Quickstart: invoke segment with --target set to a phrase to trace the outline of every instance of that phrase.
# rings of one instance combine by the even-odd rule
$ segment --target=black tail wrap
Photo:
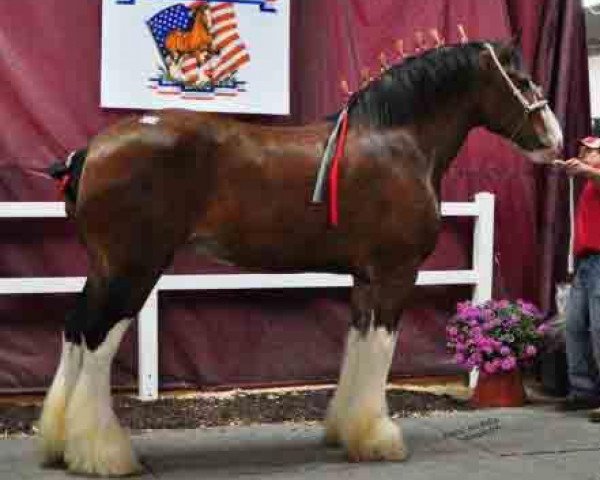
[[[66,184],[63,189],[65,198],[68,202],[76,203],[79,182],[87,154],[88,150],[86,149],[81,149],[71,154],[68,161],[58,161],[54,163],[49,167],[48,172],[50,176],[58,181],[62,181],[67,176]]]

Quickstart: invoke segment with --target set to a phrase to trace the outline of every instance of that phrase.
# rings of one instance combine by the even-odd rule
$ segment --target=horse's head
[[[505,44],[484,44],[480,54],[480,64],[482,72],[478,101],[482,124],[490,130],[507,138],[522,150],[524,154],[537,163],[547,163],[559,156],[563,146],[563,135],[557,119],[547,103],[539,87],[535,85],[528,74],[521,70],[517,42],[513,40]]]

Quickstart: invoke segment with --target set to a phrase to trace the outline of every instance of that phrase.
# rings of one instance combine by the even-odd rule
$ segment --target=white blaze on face
[[[559,155],[563,147],[563,133],[557,118],[550,108],[547,106],[533,115],[539,115],[541,119],[541,127],[536,124],[535,129],[539,137],[540,142],[547,147],[534,151],[522,151],[522,153],[535,163],[542,164],[552,163]]]
[[[542,135],[542,142],[550,148],[559,151],[563,146],[563,134],[558,119],[550,108],[547,106],[540,112],[546,132]]]

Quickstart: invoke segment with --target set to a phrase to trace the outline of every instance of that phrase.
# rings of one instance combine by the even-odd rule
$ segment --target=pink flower
[[[524,352],[526,357],[529,358],[535,357],[535,356],[537,353],[537,348],[533,345],[527,345]]]
[[[548,332],[550,328],[548,324],[544,323],[537,327],[536,331],[539,335],[543,335]]]
[[[492,322],[490,321],[486,321],[482,326],[483,330],[487,332],[488,331],[494,328],[494,326]]]
[[[500,349],[500,354],[505,357],[510,355],[511,351],[512,350],[508,347],[503,345]]]
[[[454,356],[454,361],[458,364],[463,364],[465,361],[465,356],[461,353],[456,353]]]
[[[516,359],[514,356],[508,356],[501,361],[501,366],[502,370],[507,371],[509,371],[515,368],[517,364]]]
[[[467,368],[471,369],[479,365],[478,364],[475,360],[471,357],[466,360],[465,365]]]
[[[483,365],[483,371],[488,374],[495,374],[498,368],[493,362],[485,362]]]
[[[454,337],[458,336],[458,329],[455,327],[453,326],[448,328],[447,332],[450,337]]]

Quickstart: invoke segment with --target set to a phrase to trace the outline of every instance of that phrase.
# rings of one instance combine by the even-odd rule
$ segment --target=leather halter
[[[516,86],[500,62],[493,47],[489,43],[485,43],[484,46],[489,52],[492,59],[514,95],[523,107],[527,115],[543,109],[548,106],[548,102],[546,99],[542,98],[529,102],[520,90]],[[541,90],[537,86],[530,81],[530,86],[536,95],[537,96]]]
[[[514,139],[524,126],[530,114],[543,110],[548,107],[548,102],[541,94],[541,89],[530,80],[529,81],[529,85],[537,98],[534,101],[530,102],[516,86],[500,62],[494,49],[489,43],[485,43],[484,46],[489,52],[493,61],[513,94],[522,106],[525,114],[521,122],[516,127],[509,139],[512,142]]]

